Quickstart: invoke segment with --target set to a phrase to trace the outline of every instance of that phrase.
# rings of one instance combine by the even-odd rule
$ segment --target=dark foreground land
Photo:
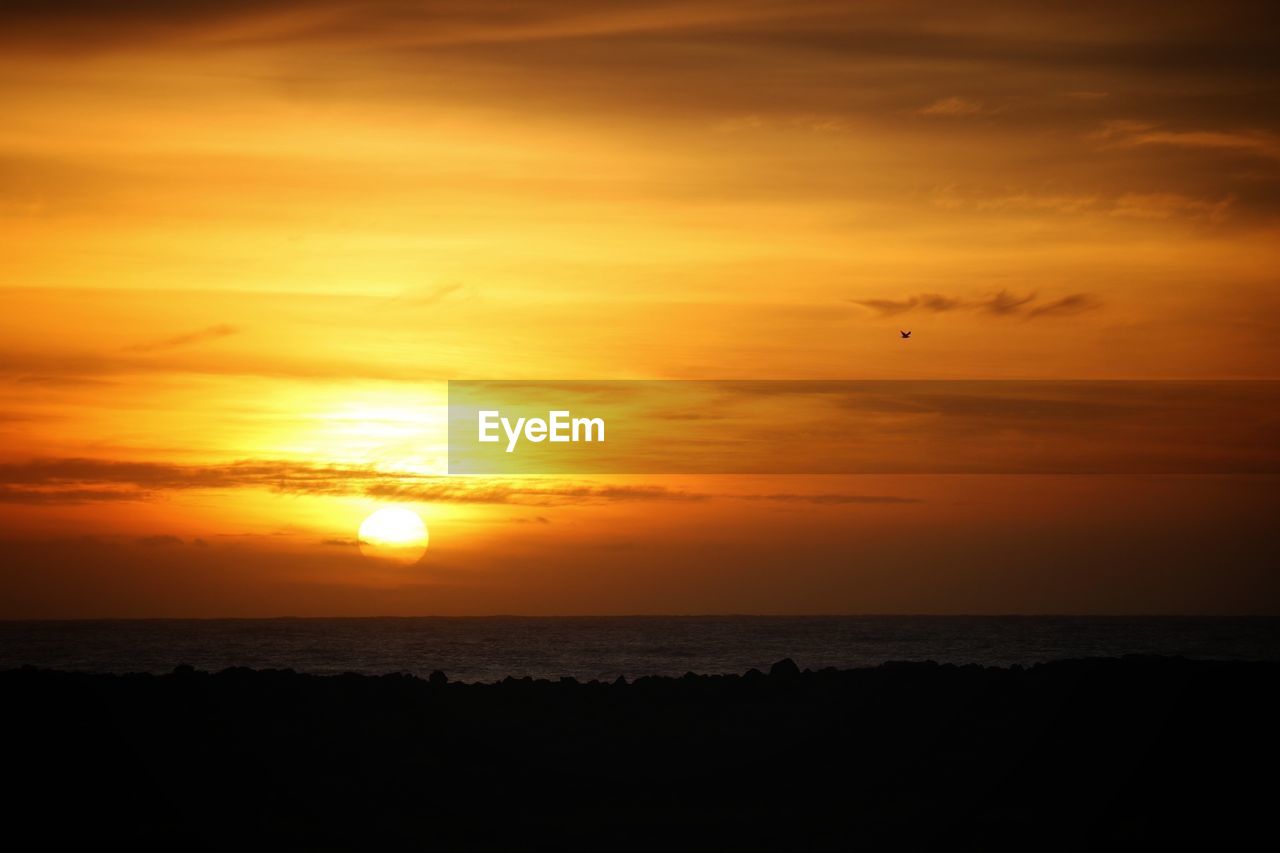
[[[0,715],[5,747],[7,834],[29,829],[47,850],[73,839],[172,849],[332,849],[763,848],[793,850],[945,844],[947,848],[1090,848],[1113,842],[1202,841],[1218,848],[1255,830],[1271,837],[1276,814],[1280,664],[1126,658],[1058,662],[1023,670],[894,663],[873,669],[803,673],[785,661],[766,675],[642,679],[630,684],[516,681],[471,686],[395,675],[319,677],[284,671],[229,670],[211,675],[182,668],[166,676],[85,675],[28,669],[0,673]]]

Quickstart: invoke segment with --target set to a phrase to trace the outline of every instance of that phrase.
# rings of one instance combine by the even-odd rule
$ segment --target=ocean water
[[[181,663],[212,672],[233,666],[288,669],[319,674],[407,672],[424,676],[437,669],[460,681],[495,681],[507,676],[545,678],[572,676],[582,680],[695,673],[740,673],[790,657],[803,668],[874,666],[887,661],[933,661],[990,665],[1030,664],[1057,659],[1130,654],[1155,654],[1218,659],[1280,660],[1280,619],[1265,617],[945,617],[930,616],[724,617],[627,617],[339,618],[178,620],[24,621],[0,622],[0,670],[28,665],[89,672],[168,672]]]

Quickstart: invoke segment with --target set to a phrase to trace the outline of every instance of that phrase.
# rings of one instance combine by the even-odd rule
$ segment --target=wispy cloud
[[[381,470],[365,466],[313,465],[283,461],[247,460],[220,466],[186,466],[156,463],[86,459],[46,459],[0,465],[0,502],[47,505],[149,499],[164,492],[244,488],[268,490],[286,494],[357,495],[400,502],[544,507],[617,502],[700,502],[720,498],[816,504],[881,504],[916,503],[916,499],[891,496],[826,493],[778,493],[750,494],[698,492],[645,484],[592,484],[548,478],[507,480],[484,478],[452,478]],[[539,515],[522,520],[532,523],[549,524],[547,517]],[[344,540],[325,544],[346,544]]]
[[[986,114],[996,112],[997,108],[989,107],[982,102],[977,100],[953,96],[939,99],[917,110],[917,115],[939,117],[962,117]]]
[[[468,292],[467,286],[458,282],[452,282],[424,291],[402,295],[400,299],[403,303],[419,306],[429,306],[438,304]]]
[[[1236,199],[1231,196],[1216,200],[1193,198],[1182,194],[1166,193],[1127,193],[1118,198],[1112,211],[1113,215],[1141,219],[1165,220],[1178,216],[1203,219],[1215,223],[1225,220]]]
[[[274,43],[304,40],[374,45],[455,45],[536,41],[616,33],[682,30],[710,24],[765,20],[781,14],[767,4],[715,2],[694,3],[664,2],[602,6],[577,1],[508,3],[497,9],[485,9],[443,0],[424,0],[409,4],[392,0],[279,0],[170,3],[136,0],[107,3],[72,0],[47,10],[37,3],[0,4],[0,26],[25,38],[25,49],[100,50],[151,43],[189,42],[199,44]]]
[[[926,293],[899,300],[881,299],[859,300],[853,300],[855,304],[872,309],[884,315],[889,316],[906,312],[916,308],[935,313],[949,311],[964,307],[964,303],[960,300],[938,294]]]
[[[804,503],[820,505],[893,505],[922,503],[922,499],[898,496],[828,493],[772,493],[757,495],[743,495],[741,499],[750,500],[773,501],[783,503]]]
[[[238,334],[240,330],[236,327],[228,324],[218,324],[190,332],[156,340],[136,344],[123,348],[126,352],[147,353],[168,350],[192,345],[223,338]]]
[[[1088,293],[1074,293],[1046,301],[1040,301],[1036,293],[1017,294],[1003,289],[985,297],[964,299],[932,293],[921,294],[900,299],[880,299],[850,300],[855,304],[872,310],[883,316],[893,316],[917,310],[932,313],[967,310],[998,317],[1018,317],[1029,319],[1077,314],[1100,307],[1102,303],[1098,297]]]
[[[982,311],[1000,316],[1006,316],[1018,314],[1021,310],[1036,298],[1034,294],[1018,295],[1013,294],[1006,290],[1002,290],[987,298],[977,301],[976,306]]]
[[[1175,218],[1206,221],[1217,224],[1226,220],[1237,199],[1232,193],[1217,197],[1204,197],[1169,191],[1136,192],[1132,191],[1104,194],[1047,193],[1024,190],[1010,192],[1002,187],[995,191],[985,191],[981,188],[962,191],[952,185],[936,189],[931,196],[931,204],[944,210],[1004,214],[1051,213],[1074,217],[1106,215],[1137,219],[1165,220]]]
[[[140,537],[136,539],[136,543],[144,547],[161,547],[181,545],[184,543],[182,539],[173,535],[162,534]]]
[[[0,500],[12,503],[86,502],[96,500],[144,500],[156,492],[248,488],[292,494],[340,495],[357,494],[391,500],[449,503],[546,505],[611,501],[695,501],[708,499],[711,495],[645,485],[592,485],[544,480],[537,484],[470,478],[460,479],[383,470],[371,466],[319,465],[277,460],[243,460],[224,465],[191,466],[154,462],[69,458],[0,464]]]
[[[0,376],[26,384],[53,386],[102,385],[126,376],[141,374],[185,373],[215,376],[250,376],[310,379],[367,379],[407,382],[422,382],[448,374],[439,368],[430,369],[419,364],[335,357],[325,358],[309,353],[285,357],[255,357],[252,353],[224,358],[205,357],[198,349],[189,354],[183,347],[200,339],[177,340],[188,336],[174,338],[132,346],[115,352],[59,349],[0,349]],[[159,359],[145,356],[168,349],[179,349],[181,356]]]
[[[1096,298],[1088,294],[1078,293],[1068,295],[1052,301],[1040,304],[1027,311],[1030,318],[1045,316],[1064,316],[1082,313],[1097,308],[1100,304]]]
[[[885,316],[890,316],[907,312],[918,305],[918,300],[913,297],[902,300],[877,299],[857,300],[851,300],[856,304],[873,310]]]
[[[0,503],[36,506],[45,505],[71,505],[107,502],[143,501],[152,497],[150,492],[134,489],[59,487],[47,488],[0,485]]]
[[[1256,130],[1170,130],[1149,122],[1124,119],[1106,121],[1088,137],[1104,146],[1117,147],[1162,146],[1197,149],[1233,150],[1280,160],[1280,136],[1271,132]]]

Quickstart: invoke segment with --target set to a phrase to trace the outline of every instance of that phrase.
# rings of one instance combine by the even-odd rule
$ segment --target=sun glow
[[[416,512],[403,507],[385,507],[370,514],[362,523],[359,529],[359,547],[365,556],[374,559],[404,565],[412,565],[420,559],[427,549],[429,536],[426,526]]]

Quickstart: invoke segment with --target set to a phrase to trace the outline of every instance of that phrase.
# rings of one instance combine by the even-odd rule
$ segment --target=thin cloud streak
[[[1030,309],[1027,315],[1028,319],[1044,316],[1068,316],[1096,309],[1100,304],[1095,297],[1088,294],[1079,293],[1068,295],[1052,301],[1044,303]]]
[[[1252,130],[1167,130],[1152,122],[1125,119],[1107,121],[1088,137],[1106,146],[1119,147],[1164,146],[1176,148],[1225,150],[1256,154],[1271,159],[1280,159],[1280,136],[1271,132]]]
[[[1019,295],[1005,289],[989,296],[975,299],[965,299],[930,293],[899,299],[850,299],[853,304],[869,309],[884,317],[890,317],[918,310],[929,313],[942,313],[960,310],[966,310],[997,317],[1020,317],[1025,320],[1075,315],[1100,308],[1103,304],[1101,298],[1089,293],[1072,293],[1042,303],[1036,293]]]
[[[123,348],[128,352],[148,353],[167,350],[220,339],[238,334],[241,330],[229,324],[219,324],[191,332],[153,341],[133,345]]]
[[[986,114],[994,112],[993,108],[988,107],[979,101],[956,97],[948,97],[937,100],[926,106],[916,111],[918,115],[954,118]]]
[[[485,478],[453,478],[385,471],[366,466],[312,465],[279,461],[242,461],[223,466],[184,466],[155,463],[85,459],[52,459],[0,464],[0,502],[39,505],[109,501],[149,500],[164,492],[248,488],[291,494],[322,495],[360,495],[391,501],[426,503],[549,506],[619,502],[701,502],[719,498],[786,503],[843,504],[906,504],[919,502],[909,497],[830,493],[782,493],[748,494],[695,492],[654,485],[592,485],[540,478],[538,485]]]

